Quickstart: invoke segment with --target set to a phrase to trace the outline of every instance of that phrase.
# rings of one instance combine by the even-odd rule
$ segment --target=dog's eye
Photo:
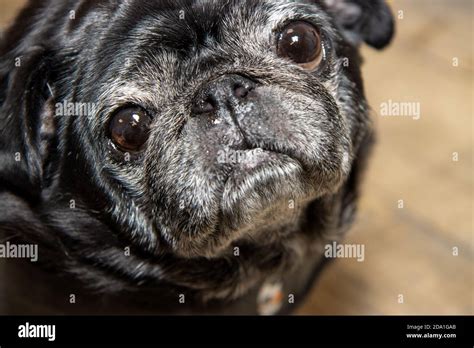
[[[112,119],[109,128],[111,138],[115,145],[118,146],[121,150],[128,151],[139,151],[148,139],[151,119],[145,111],[138,107],[128,107],[118,111]]]
[[[287,58],[307,70],[313,70],[318,67],[322,60],[323,56],[323,48],[320,34],[317,28],[307,22],[301,21],[296,21],[286,26],[278,37],[277,48],[277,52],[280,57]]]

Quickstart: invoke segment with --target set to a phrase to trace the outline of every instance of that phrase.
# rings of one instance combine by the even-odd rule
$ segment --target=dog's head
[[[329,231],[311,230],[315,220],[340,227],[351,183],[364,141],[370,136],[370,126],[359,68],[358,46],[364,42],[378,49],[388,45],[393,33],[393,19],[384,1],[344,0],[225,0],[167,1],[73,0],[32,2],[6,36],[2,47],[1,74],[0,188],[28,202],[34,224],[22,228],[31,236],[44,232],[43,238],[60,244],[72,269],[87,276],[99,270],[135,281],[162,279],[194,287],[216,267],[231,274],[244,264],[245,254],[235,258],[235,247],[246,246],[251,252],[244,274],[260,263],[279,264],[294,241],[310,240]],[[12,223],[8,216],[3,216],[4,226]],[[214,278],[216,285],[226,277]],[[197,269],[190,275],[186,267]]]

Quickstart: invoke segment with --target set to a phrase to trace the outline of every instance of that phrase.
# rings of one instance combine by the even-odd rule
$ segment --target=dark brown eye
[[[288,58],[305,69],[312,70],[319,66],[323,57],[323,50],[320,33],[315,26],[303,21],[297,21],[287,25],[279,35],[278,37],[277,50],[278,55],[283,58]]]
[[[149,135],[151,120],[147,113],[142,109],[138,107],[129,107],[119,110],[113,117],[109,126],[110,136],[115,145],[116,145],[122,150],[135,152],[140,150],[147,140]]]

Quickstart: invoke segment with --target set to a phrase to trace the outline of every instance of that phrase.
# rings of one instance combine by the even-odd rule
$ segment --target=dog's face
[[[5,43],[2,54],[9,58],[22,54],[24,65],[15,71],[8,67],[11,61],[2,60],[3,79],[9,87],[2,90],[2,123],[19,107],[15,97],[34,87],[39,95],[25,97],[24,121],[13,123],[30,131],[25,140],[22,130],[3,131],[18,134],[22,141],[2,139],[2,155],[20,152],[26,159],[14,165],[27,169],[25,184],[33,184],[42,221],[54,230],[66,251],[82,260],[93,254],[98,265],[126,270],[125,262],[118,261],[118,254],[130,245],[135,253],[158,259],[167,254],[181,260],[222,260],[233,254],[235,246],[244,245],[281,252],[284,244],[298,239],[313,213],[323,222],[326,211],[307,211],[317,202],[340,197],[350,179],[362,144],[370,129],[359,69],[358,45],[363,41],[380,49],[389,42],[394,29],[389,9],[380,1],[333,0],[317,1],[306,0],[152,1],[64,1],[46,9],[33,6],[27,18],[44,11],[44,16],[31,31],[25,30],[15,47]],[[6,165],[2,172],[3,186],[19,195],[29,190],[14,180],[13,170]],[[148,262],[134,273],[129,265],[127,271],[139,280],[141,273],[152,279],[159,269]],[[343,201],[332,206],[342,217]],[[94,247],[105,252],[100,257]]]

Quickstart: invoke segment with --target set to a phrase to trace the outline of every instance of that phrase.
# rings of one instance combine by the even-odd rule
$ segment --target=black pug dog
[[[66,293],[78,296],[77,302],[85,313],[289,313],[299,304],[324,263],[324,245],[340,240],[353,220],[360,176],[372,144],[373,134],[360,71],[359,45],[364,42],[378,50],[388,45],[394,33],[394,20],[388,6],[381,0],[67,0],[34,0],[23,10],[12,27],[4,34],[0,50],[0,223],[1,242],[38,245],[40,264],[32,274],[45,276],[30,284],[66,292],[55,296],[55,302],[74,303]],[[61,313],[74,313],[78,305],[56,310]],[[3,284],[15,283],[15,277],[4,276]],[[43,303],[42,314],[50,313]]]

